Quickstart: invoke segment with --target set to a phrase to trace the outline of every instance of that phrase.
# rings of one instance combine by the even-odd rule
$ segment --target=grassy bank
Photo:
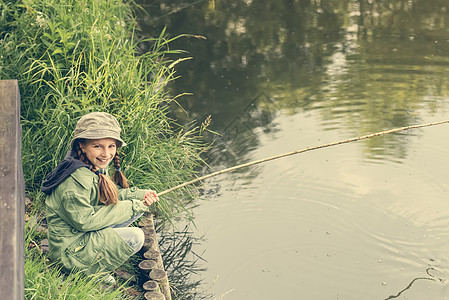
[[[68,149],[72,132],[79,117],[91,111],[106,111],[114,115],[122,125],[124,139],[129,145],[122,150],[122,168],[132,185],[161,191],[190,179],[195,174],[194,169],[200,162],[199,154],[203,147],[194,133],[195,128],[181,128],[167,117],[167,104],[174,99],[166,93],[165,86],[174,79],[174,67],[176,63],[166,58],[175,51],[169,49],[170,41],[163,33],[149,41],[153,48],[148,52],[140,54],[132,11],[133,3],[116,0],[30,0],[15,1],[0,0],[0,79],[18,79],[21,94],[22,158],[27,194],[32,200],[32,210],[40,212],[44,207],[44,198],[39,189],[45,175],[57,165]],[[45,255],[40,253],[36,247],[26,248],[26,299],[40,299],[40,288],[54,292],[54,298],[84,299],[87,294],[97,290],[85,283],[77,273],[64,278],[55,267],[49,267]],[[153,209],[161,216],[171,219],[187,212],[192,191],[188,189],[166,195]],[[31,227],[27,231],[26,245],[39,243],[44,235]],[[100,290],[89,298],[110,300],[111,294],[104,295]],[[81,290],[74,290],[78,285]]]

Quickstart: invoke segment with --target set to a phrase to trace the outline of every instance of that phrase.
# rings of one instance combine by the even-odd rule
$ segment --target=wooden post
[[[1,299],[10,300],[20,300],[24,299],[24,215],[25,206],[24,183],[21,160],[21,137],[20,114],[20,95],[17,80],[0,80],[0,271],[0,283]]]

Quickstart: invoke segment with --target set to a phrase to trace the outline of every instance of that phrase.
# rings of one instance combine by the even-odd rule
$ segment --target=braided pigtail
[[[76,155],[76,157],[74,158],[78,159],[88,165],[92,168],[94,167],[90,161],[87,158],[86,154],[82,152],[82,150],[79,144],[84,142],[84,138],[82,142],[81,139],[79,142],[78,140],[74,143],[74,147],[73,145]]]
[[[113,179],[116,184],[123,188],[129,188],[129,186],[126,178],[121,170],[120,161],[120,157],[119,159],[118,153],[116,153],[113,160],[114,160],[115,173]]]
[[[118,203],[119,202],[118,197],[118,192],[117,188],[115,184],[109,177],[104,175],[104,174],[99,173],[101,174],[98,174],[99,178],[99,184],[98,182],[99,192],[99,200],[106,205],[114,205]]]
[[[76,154],[75,158],[80,160],[90,166],[91,171],[98,175],[99,177],[98,189],[99,195],[99,201],[106,205],[114,205],[119,202],[118,197],[118,192],[117,188],[115,184],[109,177],[104,174],[100,173],[97,169],[87,157],[80,147],[80,143],[82,144],[86,143],[84,139],[79,139],[74,142],[73,149]]]

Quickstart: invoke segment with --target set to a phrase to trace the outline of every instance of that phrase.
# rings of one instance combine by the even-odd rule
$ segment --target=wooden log
[[[152,237],[156,237],[156,232],[154,228],[155,227],[141,227],[141,228],[145,234],[145,236]]]
[[[159,287],[159,285],[156,281],[152,280],[148,280],[150,281],[146,281],[143,285],[143,288],[148,291],[157,291]]]
[[[20,95],[17,80],[0,80],[0,201],[1,205],[0,212],[0,283],[1,299],[9,299],[20,300],[24,299],[24,226],[25,206],[24,183],[21,159],[21,136],[20,113]]]
[[[142,255],[147,259],[156,259],[161,255],[159,251],[153,249],[151,249],[147,251]]]
[[[137,290],[131,287],[127,288],[124,288],[124,293],[131,299],[140,299],[143,293],[143,292]]]
[[[114,270],[114,274],[118,277],[126,281],[132,282],[136,282],[137,281],[136,277],[131,274],[128,272],[120,268],[118,268]]]
[[[159,292],[153,292],[149,291],[151,292],[146,292],[144,295],[145,299],[150,300],[166,300],[165,295]]]
[[[154,223],[153,219],[148,217],[147,215],[146,217],[139,221],[138,224],[141,227],[153,227],[154,229]]]
[[[156,268],[157,266],[157,262],[154,260],[144,260],[139,263],[139,268],[143,270],[151,270]]]
[[[42,240],[41,240],[40,244],[40,248],[43,252],[48,253],[49,251],[49,243],[47,238],[46,238]]]
[[[162,269],[156,269],[156,268],[152,270],[151,271],[149,274],[150,279],[151,279],[159,283],[164,283],[168,281],[166,272]]]
[[[159,248],[157,241],[156,230],[155,232],[154,226],[153,215],[151,214],[145,219],[149,219],[142,224],[152,224],[152,226],[142,228],[146,236],[152,237],[156,240],[153,245],[149,250],[144,253],[144,257],[149,260],[153,260],[156,261],[159,271],[155,271],[158,269],[152,269],[149,275],[150,279],[158,281],[160,289],[166,300],[171,300],[171,292],[169,284],[167,275],[164,268],[162,257],[160,253]],[[150,276],[157,278],[162,277],[158,280],[156,280]],[[162,270],[163,274],[160,272]]]
[[[165,295],[167,299],[171,299],[171,294],[170,287],[168,282],[168,278],[166,272],[162,269],[154,269],[150,271],[149,275],[150,279],[154,280],[154,281],[158,282],[160,289],[161,293]]]
[[[145,252],[151,249],[155,249],[156,239],[152,237],[145,236],[145,238],[144,242],[143,247],[142,247]]]
[[[163,269],[163,264],[162,257],[159,251],[153,250],[155,249],[150,249],[143,254],[145,259],[155,261],[158,268]]]

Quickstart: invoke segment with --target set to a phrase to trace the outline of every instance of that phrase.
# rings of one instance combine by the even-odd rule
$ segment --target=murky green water
[[[214,170],[299,149],[398,127],[449,119],[449,89],[446,79],[449,74],[449,1],[337,0],[317,1],[307,0],[256,0],[150,1],[138,1],[150,12],[140,23],[145,33],[156,35],[165,24],[172,35],[184,33],[205,37],[183,37],[173,43],[172,47],[187,50],[192,59],[178,65],[177,72],[180,77],[171,88],[171,94],[192,93],[179,99],[189,117],[202,121],[211,115],[211,129],[219,133],[208,161]],[[207,270],[197,275],[205,281],[201,288],[220,299],[449,299],[449,140],[449,124],[403,132],[301,154],[213,178],[206,183],[204,193],[195,210],[196,235],[206,239],[193,250],[202,254]]]

